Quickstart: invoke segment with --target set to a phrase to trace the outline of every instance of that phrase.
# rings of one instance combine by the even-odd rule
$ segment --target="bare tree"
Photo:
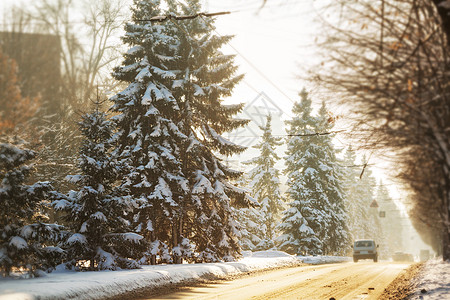
[[[61,57],[63,73],[63,93],[70,103],[75,108],[84,106],[95,91],[98,84],[102,84],[105,76],[109,75],[104,69],[121,55],[117,50],[118,39],[114,40],[115,35],[119,32],[125,19],[122,0],[81,1],[81,8],[77,11],[74,0],[38,0],[30,13],[31,19],[36,20],[40,26],[39,31],[58,36],[60,37],[62,48]]]
[[[355,127],[353,137],[365,140],[365,147],[381,152],[393,151],[399,178],[413,190],[411,212],[415,226],[420,230],[424,224],[429,224],[427,233],[432,232],[441,239],[444,260],[450,258],[449,238],[450,234],[450,141],[449,137],[450,119],[449,53],[446,34],[434,2],[427,0],[390,0],[372,1],[362,0],[344,1],[338,0],[327,8],[329,14],[335,16],[334,20],[322,20],[328,31],[324,40],[320,42],[324,60],[321,65],[311,70],[311,74],[318,85],[340,96],[340,104],[347,106],[355,118]]]
[[[5,18],[7,25],[5,32],[0,38],[4,45],[18,62],[20,75],[22,92],[26,95],[46,94],[42,102],[51,104],[41,111],[41,117],[38,124],[41,134],[41,143],[34,148],[40,149],[36,176],[46,180],[52,179],[59,185],[65,186],[63,178],[74,171],[80,137],[77,124],[83,111],[89,107],[89,99],[96,99],[97,85],[108,86],[116,84],[109,76],[110,70],[109,64],[120,56],[118,45],[120,41],[116,37],[125,20],[124,0],[75,1],[71,0],[37,0],[31,7],[11,8],[11,18]],[[48,38],[39,40],[47,46],[43,53],[36,51],[35,43],[37,35]],[[57,40],[57,44],[47,42],[49,38]],[[26,77],[34,79],[25,82]],[[46,54],[49,59],[42,59]]]

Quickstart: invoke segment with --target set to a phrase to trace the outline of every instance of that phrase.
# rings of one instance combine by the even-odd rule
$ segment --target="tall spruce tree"
[[[401,220],[402,219],[400,211],[392,198],[389,193],[389,191],[380,179],[377,189],[376,194],[376,200],[378,201],[380,213],[384,213],[384,217],[380,218],[383,235],[383,239],[384,243],[382,245],[383,249],[386,251],[385,258],[391,257],[395,251],[401,250],[403,245],[403,236]]]
[[[294,253],[327,254],[342,254],[346,252],[349,242],[348,230],[346,225],[347,217],[344,204],[344,196],[342,188],[342,172],[337,161],[336,154],[329,132],[335,124],[330,118],[324,102],[316,118],[311,115],[311,102],[305,89],[300,94],[301,102],[296,104],[293,109],[294,117],[288,124],[288,145],[286,163],[286,173],[288,177],[288,191],[291,201],[289,210],[285,210],[280,228],[284,232],[279,239],[281,243],[280,247]]]
[[[186,206],[194,213],[182,215],[183,230],[191,230],[191,238],[196,247],[197,261],[233,260],[239,253],[240,249],[238,239],[239,232],[233,211],[231,207],[232,203],[248,207],[249,204],[244,192],[229,182],[242,174],[227,167],[217,155],[229,156],[244,151],[245,147],[239,146],[225,139],[220,135],[245,125],[248,121],[231,118],[242,109],[243,105],[226,105],[222,103],[225,97],[230,96],[235,85],[242,79],[243,75],[234,75],[237,69],[234,63],[234,56],[223,54],[219,49],[230,40],[231,36],[214,36],[214,20],[199,17],[194,19],[173,21],[178,29],[177,36],[179,40],[177,67],[177,78],[173,93],[179,104],[181,113],[180,129],[188,138],[188,143],[183,146],[180,158],[183,172],[189,182],[189,192],[186,198]],[[171,11],[183,15],[193,15],[201,12],[200,0],[188,0],[183,3],[176,1],[168,1]]]
[[[81,133],[84,137],[80,151],[78,164],[81,174],[69,176],[71,182],[76,184],[81,188],[77,191],[70,191],[66,199],[54,201],[54,208],[64,211],[67,222],[72,229],[72,233],[64,242],[67,256],[66,263],[67,268],[79,270],[87,269],[92,270],[115,270],[119,268],[138,268],[138,263],[132,259],[137,257],[144,245],[142,236],[128,231],[128,223],[125,217],[129,210],[129,203],[119,195],[115,195],[114,187],[118,174],[118,165],[111,156],[111,139],[113,126],[104,112],[99,111],[99,103],[96,103],[96,108],[92,113],[88,113],[82,116],[82,120],[79,124]],[[86,260],[90,264],[85,264]]]
[[[242,208],[232,208],[235,212],[236,218],[240,226],[240,234],[239,243],[243,251],[244,250],[257,251],[258,249],[258,245],[263,245],[264,243],[262,237],[266,236],[266,226],[260,221],[264,219],[258,207],[246,207]],[[247,191],[247,194],[253,196],[252,192],[249,188],[249,182],[250,180],[247,173],[244,173],[239,179],[235,181],[236,185],[241,187]]]
[[[372,203],[376,204],[375,195],[376,179],[374,178],[373,173],[369,165],[365,155],[364,155],[362,159],[363,171],[360,177],[359,185],[361,186],[359,190],[361,193],[362,204],[361,210],[366,210],[367,219],[359,219],[364,229],[364,238],[371,238],[381,242],[382,238],[382,231],[380,219],[379,220],[378,206],[374,207]]]
[[[268,114],[266,125],[259,128],[263,131],[262,141],[253,147],[260,150],[260,155],[245,163],[255,165],[253,169],[249,171],[250,187],[253,191],[253,195],[258,201],[261,206],[257,208],[262,218],[258,221],[263,224],[266,229],[265,235],[261,237],[261,244],[257,246],[258,250],[266,250],[275,247],[274,239],[277,235],[276,231],[276,227],[279,220],[280,214],[284,207],[284,199],[280,187],[280,172],[275,167],[276,162],[280,159],[276,152],[276,147],[281,145],[282,137],[273,137],[271,126],[271,116]]]
[[[356,154],[350,145],[347,149],[344,155],[343,163],[345,168],[344,171],[344,189],[346,197],[345,202],[348,214],[348,226],[351,238],[352,240],[365,238],[365,220],[368,220],[368,207],[370,204],[365,198],[364,187],[361,183],[360,178],[362,167],[356,165]]]
[[[117,79],[128,83],[128,87],[110,99],[114,102],[112,110],[118,114],[114,118],[118,132],[115,137],[116,147],[114,154],[123,166],[121,190],[130,196],[136,209],[131,215],[134,231],[144,236],[151,246],[141,259],[141,263],[157,264],[157,255],[161,262],[180,262],[180,257],[189,258],[192,254],[189,240],[180,227],[182,222],[183,206],[189,190],[188,182],[183,173],[182,164],[179,158],[189,142],[186,135],[179,129],[181,115],[180,108],[171,90],[176,83],[177,70],[170,69],[180,60],[179,47],[180,43],[174,26],[170,21],[163,24],[143,21],[162,14],[159,0],[147,1],[134,0],[132,22],[126,25],[123,40],[131,49],[124,55],[123,65],[115,69],[113,76]]]
[[[325,242],[324,249],[325,253],[334,254],[345,255],[350,248],[351,242],[351,237],[349,233],[347,222],[348,222],[348,216],[345,205],[344,180],[344,172],[342,167],[336,156],[337,151],[333,145],[331,132],[335,124],[335,121],[332,115],[328,110],[324,101],[319,111],[316,129],[318,133],[324,133],[318,139],[319,151],[318,155],[319,159],[318,164],[318,170],[323,192],[324,192],[330,207],[328,208],[330,216],[330,220],[327,224],[328,228],[327,233],[328,238]]]
[[[301,101],[294,104],[292,112],[294,116],[293,119],[286,122],[289,127],[287,130],[288,137],[287,142],[287,148],[285,161],[286,167],[285,171],[287,178],[289,208],[283,212],[283,216],[279,228],[282,233],[278,240],[280,249],[292,254],[323,254],[323,246],[322,237],[327,228],[326,223],[330,218],[328,213],[324,208],[330,206],[325,201],[324,194],[315,189],[317,170],[311,167],[317,159],[315,152],[313,147],[317,147],[313,138],[316,132],[316,118],[311,115],[312,111],[312,102],[304,88],[300,93]]]
[[[232,200],[236,200],[236,204],[247,205],[244,192],[230,184],[228,180],[239,177],[240,173],[227,168],[216,154],[229,155],[245,150],[220,136],[224,132],[241,126],[247,122],[230,118],[242,109],[242,105],[226,106],[221,103],[241,78],[232,74],[236,71],[232,56],[225,56],[218,50],[230,37],[214,37],[209,22],[199,18],[161,23],[143,21],[159,15],[172,14],[194,14],[200,12],[199,1],[187,1],[185,5],[174,1],[167,1],[167,11],[162,11],[160,1],[134,1],[133,22],[127,25],[124,40],[131,48],[125,56],[122,66],[115,70],[114,78],[127,82],[129,87],[112,98],[114,102],[113,110],[119,114],[115,119],[118,131],[116,137],[117,147],[115,154],[125,166],[121,189],[133,198],[137,207],[133,220],[135,231],[143,235],[152,245],[142,260],[154,264],[158,255],[160,261],[180,263],[184,259],[202,261],[230,260],[239,253],[238,232],[231,207]]]
[[[41,271],[50,271],[62,260],[63,249],[55,246],[62,238],[60,225],[44,223],[48,219],[44,213],[44,204],[48,202],[52,188],[49,182],[38,182],[27,186],[26,181],[32,169],[32,165],[24,165],[35,157],[35,152],[25,148],[19,143],[0,143],[0,150],[0,255],[0,273],[6,277],[16,270],[23,269],[31,276],[38,276]]]
[[[370,167],[367,163],[366,157],[363,156],[361,165],[356,163],[356,154],[350,146],[346,151],[344,158],[345,173],[344,188],[346,196],[345,203],[348,213],[348,226],[352,239],[362,239],[367,238],[376,239],[376,241],[381,242],[383,238],[382,235],[382,229],[377,207],[371,207],[372,202],[375,200],[375,191],[376,181],[372,174]]]

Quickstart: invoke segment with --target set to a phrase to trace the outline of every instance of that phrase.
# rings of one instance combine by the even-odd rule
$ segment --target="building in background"
[[[58,110],[61,100],[59,95],[61,76],[60,61],[61,45],[59,37],[52,35],[44,34],[26,33],[14,31],[10,32],[0,32],[0,46],[5,54],[16,61],[18,68],[19,81],[22,95],[31,97],[40,96],[45,113],[54,113]]]

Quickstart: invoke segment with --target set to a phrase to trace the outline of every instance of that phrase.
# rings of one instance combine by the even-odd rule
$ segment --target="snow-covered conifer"
[[[384,213],[384,217],[380,219],[383,235],[383,241],[379,241],[378,243],[381,243],[382,250],[386,251],[385,252],[386,258],[390,257],[393,253],[399,249],[403,249],[403,236],[401,220],[402,220],[401,214],[399,209],[390,195],[389,191],[382,181],[380,180],[377,188],[376,195],[376,199],[380,207],[379,209],[380,213]]]
[[[260,128],[263,132],[262,141],[254,147],[260,150],[260,155],[245,163],[255,165],[255,167],[249,171],[250,184],[250,188],[253,192],[253,197],[258,200],[260,207],[253,209],[258,211],[261,216],[258,222],[260,226],[265,228],[265,235],[260,237],[261,241],[259,246],[257,246],[257,250],[266,250],[275,246],[274,239],[277,235],[276,231],[276,227],[279,220],[280,214],[283,209],[284,201],[280,188],[280,171],[274,167],[279,157],[276,152],[276,147],[282,145],[281,138],[272,136],[271,121],[271,117],[269,114],[266,125]]]
[[[319,159],[318,164],[319,180],[323,187],[322,188],[327,198],[327,202],[330,206],[326,208],[329,212],[330,219],[327,225],[327,237],[329,238],[322,241],[325,242],[324,249],[325,253],[334,254],[345,255],[350,248],[351,242],[351,237],[349,233],[347,222],[348,222],[348,216],[345,205],[344,180],[344,172],[341,164],[336,156],[337,151],[334,146],[332,140],[333,135],[331,133],[335,123],[334,118],[327,108],[324,101],[318,113],[316,129],[318,133],[324,133],[316,139],[318,143],[317,155]]]
[[[359,222],[363,222],[364,234],[364,238],[369,238],[373,239],[382,243],[383,237],[381,222],[379,216],[379,206],[376,201],[375,196],[376,180],[365,156],[364,155],[362,159],[362,163],[364,166],[364,171],[359,182],[361,186],[360,190],[361,194],[362,203],[360,203],[364,206],[360,209],[365,209],[367,213],[367,219],[363,219]],[[372,203],[377,204],[377,207],[372,207]]]
[[[374,188],[376,184],[375,178],[372,176],[372,172],[364,156],[361,164],[356,164],[356,154],[350,146],[346,151],[343,162],[345,169],[344,191],[346,196],[345,201],[345,205],[348,212],[348,226],[352,239],[362,239],[366,238],[377,239],[380,235],[381,226],[378,215],[378,209],[369,207],[374,200]]]
[[[234,208],[237,220],[240,226],[240,235],[239,242],[242,249],[243,250],[257,251],[259,246],[257,245],[262,245],[267,244],[260,238],[266,236],[266,227],[262,221],[263,217],[258,207],[245,207],[243,208]],[[247,175],[249,174],[245,173],[234,183],[238,186],[242,187],[247,190],[248,194],[253,196],[252,193],[248,187],[250,181]]]
[[[27,186],[26,181],[32,169],[30,165],[24,164],[35,157],[35,152],[10,143],[0,143],[0,150],[0,266],[0,271],[5,277],[15,270],[25,271],[31,276],[38,276],[40,271],[50,271],[59,263],[63,253],[62,249],[55,246],[61,238],[60,225],[44,223],[48,219],[44,213],[44,205],[47,201],[52,188],[49,182],[38,182]]]
[[[285,171],[288,178],[287,182],[289,199],[289,208],[283,212],[283,216],[279,228],[283,234],[278,239],[280,249],[292,254],[323,254],[323,248],[322,238],[326,232],[328,222],[330,218],[329,213],[324,208],[329,206],[326,198],[321,186],[317,181],[319,179],[317,162],[319,162],[315,148],[317,148],[316,123],[316,118],[311,115],[312,111],[312,102],[304,88],[300,93],[301,101],[295,103],[292,111],[294,116],[293,119],[286,122],[289,127],[287,130],[289,137],[287,141],[286,162],[286,167]]]
[[[329,132],[334,126],[324,103],[322,106],[317,117],[311,115],[312,110],[311,101],[307,93],[304,89],[300,94],[301,102],[295,104],[293,109],[294,117],[291,121],[287,121],[289,134],[286,162],[286,173],[288,177],[288,193],[290,197],[290,208],[284,212],[280,228],[283,232],[279,239],[281,248],[292,253],[329,254],[344,253],[348,245],[349,240],[346,223],[347,216],[345,211],[342,187],[342,174],[336,158],[336,151],[333,146]]]
[[[187,20],[174,20],[178,29],[177,36],[180,42],[178,49],[177,78],[173,94],[179,103],[181,114],[180,129],[188,138],[188,143],[183,146],[180,157],[183,173],[189,181],[189,190],[186,205],[192,209],[193,216],[184,215],[185,225],[191,232],[191,238],[196,247],[197,261],[233,260],[239,254],[240,248],[237,238],[239,234],[234,214],[231,208],[232,203],[243,206],[248,206],[248,201],[244,192],[231,184],[230,180],[237,178],[241,173],[228,168],[217,155],[227,156],[242,152],[246,149],[223,138],[222,134],[242,126],[249,121],[232,118],[242,109],[242,105],[226,105],[222,103],[225,97],[230,96],[235,85],[242,79],[242,75],[235,75],[237,68],[234,63],[234,55],[223,55],[220,48],[230,40],[232,36],[218,36],[214,34],[214,21],[209,18],[200,17]],[[172,11],[182,15],[193,15],[201,12],[200,0],[188,0],[183,3],[168,0]]]
[[[179,61],[179,41],[176,35],[176,26],[171,22],[162,23],[143,21],[166,13],[161,10],[159,0],[146,1],[134,0],[132,21],[126,25],[126,32],[123,40],[130,48],[124,56],[123,65],[115,69],[114,77],[129,84],[125,90],[112,97],[113,105],[112,110],[119,114],[114,117],[118,132],[115,137],[116,144],[115,155],[124,166],[122,177],[121,190],[129,194],[136,208],[131,219],[134,231],[144,236],[151,246],[141,259],[142,264],[155,264],[159,262],[181,262],[181,258],[188,258],[192,256],[192,246],[186,235],[180,229],[183,206],[188,188],[188,182],[182,172],[182,166],[179,159],[181,150],[187,143],[187,138],[179,128],[181,115],[179,106],[171,90],[177,85],[176,77],[179,71],[173,68]]]
[[[128,223],[124,217],[129,210],[128,205],[124,198],[115,195],[114,186],[118,173],[117,171],[118,165],[111,156],[111,147],[112,125],[104,112],[99,111],[97,102],[97,107],[92,113],[88,113],[82,116],[82,120],[79,124],[81,133],[84,137],[80,151],[78,163],[81,174],[69,176],[70,181],[78,185],[80,190],[70,191],[66,199],[54,201],[53,206],[58,210],[64,211],[65,217],[72,231],[64,243],[67,256],[66,267],[80,270],[84,269],[93,270],[114,270],[120,268],[135,268],[139,265],[133,260],[139,252],[139,248],[143,248],[142,236],[128,231]]]
[[[361,220],[367,219],[367,212],[366,201],[361,196],[362,194],[361,187],[359,180],[360,179],[361,167],[356,166],[356,155],[351,146],[346,149],[343,160],[344,172],[344,179],[343,184],[345,195],[345,204],[348,215],[348,219],[347,223],[349,230],[351,240],[360,239],[364,237],[364,230],[363,225],[365,224]]]
[[[122,178],[121,190],[130,195],[136,207],[132,221],[136,232],[142,234],[152,245],[141,261],[155,264],[157,255],[161,262],[181,263],[182,259],[201,261],[213,261],[233,258],[239,251],[237,238],[238,232],[231,205],[232,199],[243,205],[247,204],[244,192],[230,184],[228,180],[238,177],[241,173],[228,169],[216,154],[229,155],[245,150],[223,138],[221,134],[245,124],[243,120],[232,120],[232,116],[242,109],[241,105],[226,106],[221,103],[242,76],[232,76],[236,69],[232,63],[234,57],[223,55],[218,49],[230,38],[211,35],[212,30],[202,18],[187,20],[173,20],[163,23],[142,21],[159,15],[174,14],[190,15],[201,12],[199,1],[187,1],[185,5],[174,1],[167,1],[167,10],[163,10],[159,0],[143,1],[135,0],[133,11],[133,22],[127,25],[124,42],[131,47],[125,56],[122,66],[115,70],[114,77],[128,83],[128,87],[112,98],[114,105],[112,110],[119,114],[114,118],[117,128],[115,155],[125,167]]]

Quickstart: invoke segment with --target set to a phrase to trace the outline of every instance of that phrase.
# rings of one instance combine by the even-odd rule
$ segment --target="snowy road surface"
[[[358,263],[347,263],[327,265],[306,266],[270,271],[258,275],[215,284],[206,284],[198,287],[184,288],[177,292],[164,295],[150,295],[146,298],[139,299],[268,299],[329,299],[333,297],[337,299],[377,299],[390,282],[394,280],[400,272],[408,267],[409,263],[390,263],[386,262],[374,263],[370,261],[363,261]]]

